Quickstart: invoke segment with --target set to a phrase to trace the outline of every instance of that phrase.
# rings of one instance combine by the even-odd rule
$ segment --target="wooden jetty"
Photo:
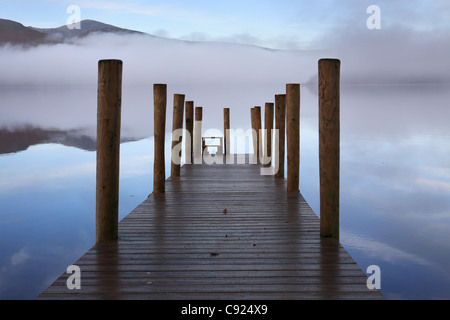
[[[119,138],[120,134],[120,83],[122,63],[116,59],[99,62],[99,100],[97,150],[97,243],[74,264],[79,272],[77,289],[68,285],[72,278],[72,272],[64,273],[37,298],[40,299],[229,300],[369,299],[383,299],[380,291],[368,289],[367,277],[339,242],[339,96],[339,78],[328,75],[321,82],[320,98],[321,102],[320,121],[321,175],[321,211],[319,219],[299,192],[299,84],[288,84],[286,95],[276,95],[275,103],[266,103],[265,119],[266,134],[281,131],[279,140],[283,142],[269,147],[262,145],[260,106],[251,109],[255,155],[230,155],[229,117],[230,109],[224,109],[224,137],[216,147],[220,151],[215,156],[218,163],[208,164],[202,157],[202,149],[207,148],[201,133],[202,107],[195,107],[195,126],[193,126],[194,102],[186,101],[186,126],[188,134],[185,153],[186,165],[181,166],[172,159],[171,178],[165,180],[164,142],[165,138],[166,86],[161,84],[154,85],[155,136],[154,191],[148,198],[119,223],[117,219]],[[268,175],[260,173],[278,162],[284,162],[284,126],[287,133],[288,179],[284,179],[284,171]],[[174,95],[173,133],[182,127],[184,95]],[[335,60],[319,61],[319,76],[339,71],[340,62]],[[274,110],[277,123],[273,130]]]
[[[62,274],[38,299],[178,299],[187,300],[202,299],[271,299],[382,299],[379,291],[369,290],[366,285],[367,277],[336,239],[320,237],[320,221],[300,193],[286,192],[287,181],[260,175],[260,165],[242,164],[222,164],[208,165],[183,165],[179,178],[167,180],[165,194],[153,194],[119,223],[119,239],[115,242],[97,244],[74,264],[81,269],[81,290],[69,290],[65,284],[70,274]]]

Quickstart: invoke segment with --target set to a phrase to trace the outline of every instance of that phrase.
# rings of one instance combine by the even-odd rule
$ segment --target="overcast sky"
[[[18,21],[27,26],[49,28],[64,25],[71,14],[66,12],[69,5],[77,5],[81,11],[81,19],[92,19],[122,27],[179,39],[198,40],[223,40],[286,49],[301,49],[322,46],[321,40],[331,35],[342,33],[369,32],[365,24],[370,15],[366,12],[369,5],[377,5],[381,10],[381,28],[388,30],[404,29],[414,32],[448,32],[450,28],[450,0],[314,0],[228,0],[224,1],[202,0],[183,1],[179,0],[107,0],[0,0],[1,18]]]

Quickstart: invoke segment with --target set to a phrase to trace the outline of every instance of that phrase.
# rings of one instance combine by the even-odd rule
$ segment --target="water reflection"
[[[370,264],[380,265],[382,272],[382,291],[387,298],[410,299],[450,299],[449,249],[450,237],[450,168],[448,163],[450,132],[448,125],[450,118],[450,86],[431,86],[343,86],[341,98],[341,242],[364,271]],[[95,140],[96,110],[96,92],[90,88],[67,89],[55,88],[0,88],[3,101],[0,110],[0,180],[0,299],[33,299],[94,244],[95,238],[95,153],[92,146]],[[124,89],[123,114],[123,137],[126,142],[121,145],[120,220],[151,194],[153,162],[152,117],[152,91],[137,87]],[[249,108],[274,99],[274,94],[284,92],[284,85],[268,85],[264,87],[201,86],[169,88],[167,129],[171,127],[171,94],[186,93],[186,100],[195,100],[196,106],[204,106],[204,128],[222,128],[222,107],[231,107],[231,128],[249,129]],[[317,98],[315,86],[303,86],[301,94],[301,162],[300,185],[302,193],[315,212],[319,213]],[[166,174],[171,172],[168,162]],[[165,157],[170,160],[170,149]]]
[[[450,180],[448,158],[450,151],[450,130],[447,123],[450,118],[450,87],[446,85],[431,86],[343,86],[341,97],[341,241],[364,271],[369,265],[376,264],[382,268],[383,276],[382,292],[389,298],[404,299],[446,299],[450,297],[450,292],[443,283],[449,283],[450,275],[446,270],[450,264],[448,253],[450,248],[450,193],[449,184]],[[310,86],[310,91],[303,95],[302,107],[316,106],[303,111],[304,121],[301,133],[302,146],[301,179],[301,191],[315,211],[319,213],[318,156],[316,98],[316,89]]]
[[[443,283],[450,280],[447,270],[450,263],[449,257],[450,200],[448,187],[450,180],[448,158],[450,151],[450,131],[447,124],[450,117],[449,101],[450,91],[448,86],[390,86],[374,88],[371,95],[366,87],[343,92],[343,102],[350,107],[343,115],[343,158],[341,171],[343,244],[353,254],[361,257],[362,268],[377,263],[383,270],[383,292],[389,298],[408,298],[417,299],[450,298],[450,293]]]

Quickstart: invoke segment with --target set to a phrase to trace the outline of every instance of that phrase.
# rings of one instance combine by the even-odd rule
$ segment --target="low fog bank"
[[[342,82],[350,84],[368,84],[372,83],[381,84],[411,84],[434,83],[450,83],[450,45],[448,32],[414,31],[398,26],[391,26],[390,28],[361,32],[344,29],[336,32],[336,36],[327,38],[322,41],[328,45],[327,53],[340,58],[342,62]]]
[[[285,93],[285,83],[301,83],[307,93],[317,97],[317,63],[320,58],[341,58],[341,83],[346,84],[435,83],[450,82],[450,42],[444,41],[445,34],[424,34],[420,37],[404,30],[382,30],[363,33],[339,32],[320,41],[323,45],[320,49],[305,51],[283,51],[243,45],[205,42],[190,42],[136,35],[119,35],[111,34],[93,35],[64,44],[40,46],[26,49],[12,46],[0,47],[0,128],[18,128],[29,125],[48,130],[61,130],[80,131],[90,137],[95,137],[97,100],[97,83],[98,61],[102,59],[120,59],[124,60],[122,107],[122,135],[129,139],[149,137],[153,131],[153,83],[168,83],[167,131],[171,129],[173,93],[186,94],[186,101],[193,100],[196,106],[204,107],[205,128],[222,128],[223,107],[232,108],[231,119],[234,127],[245,129],[250,128],[250,108],[257,105],[264,106],[264,102],[273,102],[275,94]]]
[[[36,127],[45,130],[59,130],[75,132],[80,132],[95,139],[97,120],[97,95],[96,84],[88,86],[77,87],[37,86],[0,87],[1,106],[0,111],[0,128],[16,131],[27,126]],[[171,131],[172,125],[173,95],[176,93],[185,94],[186,101],[194,101],[195,105],[203,107],[204,125],[205,131],[209,128],[223,128],[223,108],[227,107],[232,109],[231,115],[232,127],[246,129],[250,127],[250,108],[256,105],[264,106],[265,102],[273,102],[275,94],[285,92],[285,84],[251,84],[247,85],[231,84],[206,84],[176,85],[168,84],[167,93],[167,110],[166,131]],[[140,86],[124,86],[122,92],[122,126],[121,135],[126,139],[136,139],[145,138],[153,135],[153,89],[152,84]]]
[[[150,85],[154,83],[165,83],[173,85],[217,84],[302,83],[317,83],[317,61],[321,58],[339,58],[342,62],[342,83],[399,83],[450,82],[450,72],[449,43],[444,35],[422,33],[420,37],[404,30],[393,31],[380,30],[363,33],[339,32],[337,36],[330,35],[321,40],[321,49],[303,51],[297,50],[289,51],[273,50],[243,45],[207,42],[190,42],[136,35],[94,34],[65,44],[45,45],[27,49],[10,46],[0,47],[0,85],[6,86],[27,85],[96,85],[97,77],[97,61],[103,59],[120,59],[124,61],[124,85]]]
[[[29,49],[7,46],[0,49],[0,85],[95,85],[97,80],[97,61],[103,59],[121,59],[124,63],[123,85],[147,85],[155,83],[180,84],[203,84],[285,82],[290,81],[303,82],[312,75],[316,56],[308,52],[280,52],[249,46],[177,41],[151,38],[137,35],[126,35],[104,34],[102,35],[92,35],[69,44],[45,45]]]

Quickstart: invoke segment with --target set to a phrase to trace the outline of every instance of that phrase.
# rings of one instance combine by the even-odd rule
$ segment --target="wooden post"
[[[320,191],[320,234],[324,237],[333,237],[339,240],[339,182],[340,178],[339,174],[340,166],[340,61],[336,59],[321,59],[319,62],[319,149]]]
[[[181,159],[182,155],[181,148],[176,148],[176,146],[182,143],[182,134],[181,130],[183,129],[183,121],[184,111],[185,95],[181,94],[174,94],[173,111],[173,120],[172,133],[179,137],[180,140],[176,141],[172,138],[172,148],[171,173],[171,177],[180,177],[180,169]]]
[[[255,157],[257,160],[257,140],[256,127],[256,123],[255,108],[252,108],[250,109],[251,113],[251,125],[252,133],[253,151]]]
[[[287,191],[299,192],[299,179],[300,157],[300,146],[299,148],[300,132],[300,84],[287,84],[286,89],[286,113],[287,121],[286,125],[287,131],[287,148],[288,152],[287,157],[288,162],[287,183]]]
[[[278,170],[276,174],[275,173],[275,178],[285,179],[284,178],[285,151],[285,127],[286,119],[285,115],[286,109],[286,94],[275,95],[275,114],[276,122],[275,126],[279,133],[278,158],[274,160],[278,162]]]
[[[255,106],[254,109],[255,124],[256,138],[256,159],[258,164],[258,159],[262,160],[262,154],[261,156],[262,151],[261,146],[261,130],[262,126],[261,121],[261,107],[259,106]]]
[[[157,194],[165,192],[165,138],[166,118],[167,96],[167,84],[154,84],[153,90],[154,98],[154,148],[155,152],[154,159],[154,178],[153,193]]]
[[[97,123],[97,154],[96,189],[96,243],[117,240],[118,236],[118,215],[119,193],[119,176],[120,142],[121,114],[122,76],[123,63],[119,60],[101,60],[98,64],[98,100]]]
[[[197,164],[201,164],[203,163],[202,154],[203,156],[202,126],[202,120],[203,108],[201,107],[196,107],[195,110],[195,115],[194,136],[194,163]]]
[[[192,164],[193,162],[193,137],[194,131],[193,133],[194,123],[194,102],[192,101],[187,101],[186,104],[186,114],[185,118],[186,126],[186,130],[188,134],[188,138],[186,139],[185,156],[186,156],[185,160],[186,164]]]
[[[271,166],[272,161],[271,156],[272,158],[272,139],[273,135],[274,115],[274,103],[266,103],[265,106],[265,124],[264,139],[265,143],[264,154],[265,156],[264,161],[264,165],[267,166]]]
[[[223,154],[225,155],[230,154],[230,108],[224,108],[224,150]]]

